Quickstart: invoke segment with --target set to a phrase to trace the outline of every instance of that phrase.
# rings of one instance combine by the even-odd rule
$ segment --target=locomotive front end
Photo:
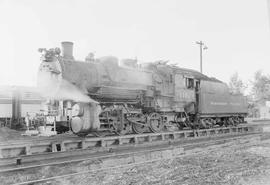
[[[72,55],[72,47],[73,43],[69,42],[62,42],[62,56],[60,56],[61,50],[58,48],[46,50],[47,49],[38,49],[42,54],[40,67],[38,73],[38,86],[42,95],[47,99],[45,112],[47,117],[54,117],[57,127],[64,126],[66,129],[71,128],[74,133],[80,135],[85,133],[89,133],[89,131],[98,130],[100,124],[98,117],[100,107],[98,103],[87,95],[87,89],[92,86],[92,79],[84,74],[91,75],[95,72],[93,67],[89,64],[75,61]],[[92,69],[92,72],[88,69]],[[82,69],[87,71],[80,70]]]

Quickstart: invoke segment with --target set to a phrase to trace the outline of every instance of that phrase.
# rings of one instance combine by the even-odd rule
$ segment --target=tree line
[[[250,80],[247,82],[243,82],[243,81],[239,76],[237,72],[233,74],[230,78],[229,85],[228,83],[231,92],[235,94],[242,94],[246,96],[248,100],[250,113],[250,116],[255,116],[256,112],[259,106],[264,105],[266,101],[270,101],[270,75],[266,74],[265,74],[260,70],[256,71],[254,75],[252,80]]]

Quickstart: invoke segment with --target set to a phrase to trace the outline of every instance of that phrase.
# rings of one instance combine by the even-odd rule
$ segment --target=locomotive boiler
[[[89,133],[95,133],[103,131],[108,131],[120,134],[151,132],[173,131],[184,127],[191,128],[207,128],[219,125],[233,125],[243,122],[244,118],[247,113],[247,105],[244,96],[230,94],[229,90],[226,84],[216,79],[208,77],[194,70],[185,69],[170,65],[162,61],[140,64],[134,59],[125,59],[120,61],[115,57],[111,56],[99,58],[94,58],[93,54],[89,54],[84,61],[75,60],[73,56],[73,42],[62,42],[62,51],[58,48],[46,50],[47,49],[39,49],[42,53],[41,62],[38,75],[38,83],[43,93],[48,98],[48,111],[52,115],[57,117],[57,124],[70,126],[73,132],[78,135],[85,135]]]

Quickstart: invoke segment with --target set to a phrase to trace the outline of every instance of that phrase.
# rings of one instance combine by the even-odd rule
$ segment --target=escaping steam
[[[74,85],[67,81],[62,79],[61,82],[60,87],[58,91],[53,97],[60,100],[72,100],[77,102],[94,103],[99,103],[97,102],[85,94],[87,93],[85,93]]]
[[[71,83],[63,79],[53,78],[47,74],[42,72],[39,76],[38,84],[40,93],[43,97],[56,100],[70,100],[78,102],[91,103],[99,103],[94,100],[90,98],[87,94],[77,87]]]

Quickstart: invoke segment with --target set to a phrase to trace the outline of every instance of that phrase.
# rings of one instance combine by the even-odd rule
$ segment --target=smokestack
[[[61,43],[62,47],[62,53],[64,58],[69,59],[74,59],[73,54],[73,42],[70,42],[66,41]]]

